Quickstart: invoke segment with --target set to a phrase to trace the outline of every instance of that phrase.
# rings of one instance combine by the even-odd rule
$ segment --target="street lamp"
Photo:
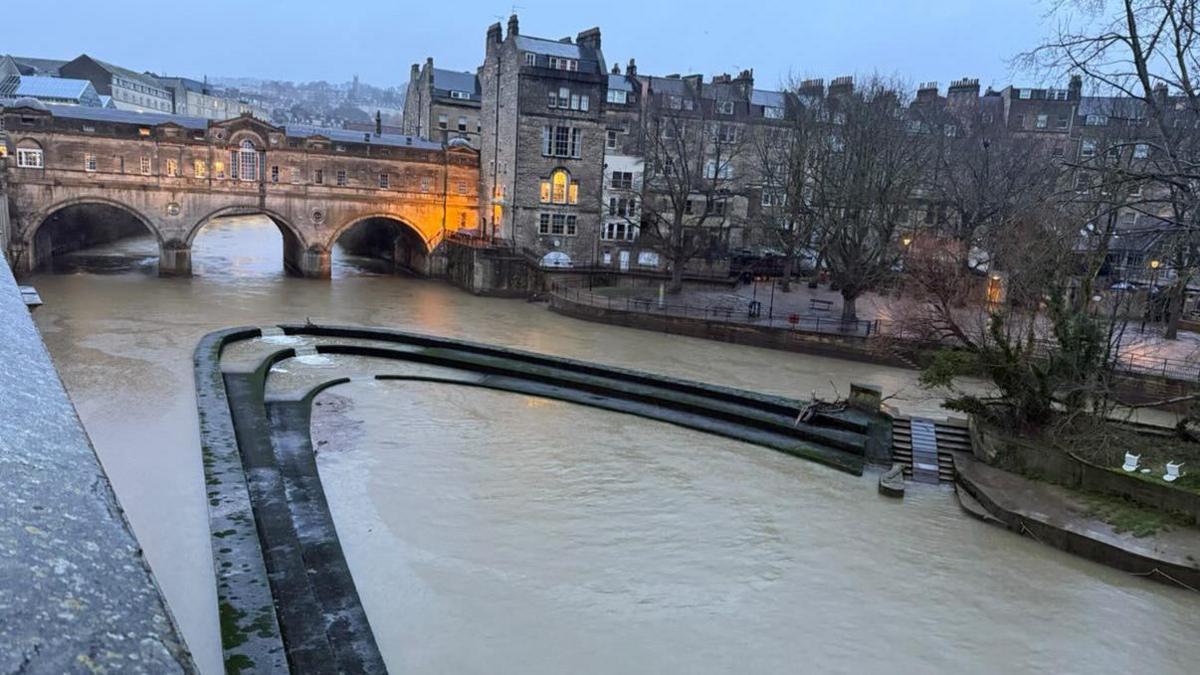
[[[1148,264],[1152,271],[1151,284],[1146,296],[1146,306],[1143,312],[1143,318],[1140,331],[1144,333],[1147,317],[1150,313],[1153,307],[1152,301],[1156,290],[1158,269],[1161,267],[1161,261],[1157,259],[1151,259]]]
[[[913,240],[912,236],[904,236],[901,241],[902,245],[906,247],[910,246]]]

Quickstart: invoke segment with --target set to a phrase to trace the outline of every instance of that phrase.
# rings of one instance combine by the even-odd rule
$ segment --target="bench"
[[[827,313],[831,311],[833,302],[829,300],[815,299],[810,299],[810,310],[814,312],[820,312]]]

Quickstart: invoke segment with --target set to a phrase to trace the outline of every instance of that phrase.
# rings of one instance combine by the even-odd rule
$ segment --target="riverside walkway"
[[[126,673],[191,673],[195,669],[87,436],[66,393],[5,260],[0,255],[0,343],[5,366],[0,369],[0,516],[0,672],[11,673],[117,672]]]

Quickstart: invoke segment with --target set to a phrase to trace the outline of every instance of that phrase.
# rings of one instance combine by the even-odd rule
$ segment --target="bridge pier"
[[[160,249],[160,257],[158,269],[159,276],[166,277],[188,277],[192,275],[191,256],[191,248],[186,246],[176,247],[164,245]]]
[[[284,263],[288,273],[299,277],[319,279],[327,279],[331,277],[331,254],[328,250],[312,249],[301,250],[297,255],[289,255],[291,247],[286,247]]]

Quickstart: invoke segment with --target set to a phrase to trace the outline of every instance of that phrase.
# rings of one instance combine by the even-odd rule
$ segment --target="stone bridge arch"
[[[52,232],[45,227],[56,214],[75,207],[98,206],[111,208],[123,212],[142,225],[145,231],[154,237],[158,248],[160,269],[167,249],[162,225],[136,207],[122,201],[101,196],[84,194],[59,200],[25,218],[20,237],[25,262],[15,260],[17,269],[34,271],[51,260],[56,253],[79,249],[96,242],[89,242],[86,231],[74,231],[75,236],[69,241],[56,243]]]
[[[328,267],[328,254],[319,241],[314,241],[311,231],[295,225],[289,216],[276,210],[256,204],[228,204],[207,211],[181,232],[181,236],[164,244],[163,265],[170,256],[170,267],[160,268],[160,273],[168,275],[189,276],[191,272],[191,253],[194,242],[199,233],[215,219],[231,216],[263,216],[272,221],[281,233],[283,242],[283,261],[287,273],[299,276],[323,276],[321,270]]]
[[[440,241],[442,231],[427,232],[393,209],[362,212],[343,218],[340,224],[331,229],[324,243],[325,250],[330,251],[339,243],[349,252],[390,261],[396,269],[424,276],[431,275],[430,255]]]

